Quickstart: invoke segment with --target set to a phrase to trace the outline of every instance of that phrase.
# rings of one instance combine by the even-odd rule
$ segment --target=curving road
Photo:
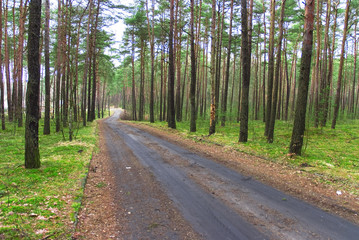
[[[173,207],[198,235],[188,238],[219,239],[324,239],[352,240],[359,239],[359,227],[343,219],[328,213],[261,183],[222,165],[195,154],[181,147],[143,131],[118,121],[121,111],[117,110],[111,117],[104,121],[104,134],[118,184],[118,191],[128,212],[125,217],[129,223],[132,239],[184,239],[185,233],[180,234],[181,225],[179,220],[174,220],[165,208]],[[154,231],[158,226],[162,226],[162,231]],[[143,177],[147,174],[153,177]]]

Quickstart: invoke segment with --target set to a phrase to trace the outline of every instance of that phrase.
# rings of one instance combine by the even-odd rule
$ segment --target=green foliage
[[[12,129],[0,132],[0,181],[0,239],[41,239],[47,236],[58,239],[68,239],[73,227],[74,217],[79,209],[83,192],[83,186],[80,181],[85,178],[90,158],[96,144],[95,127],[95,121],[91,126],[80,128],[76,138],[73,142],[62,142],[62,133],[39,136],[41,162],[41,168],[28,170],[24,169],[24,128],[17,129],[15,133]]]

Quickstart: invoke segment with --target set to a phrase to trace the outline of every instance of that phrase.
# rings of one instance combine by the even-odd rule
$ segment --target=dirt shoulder
[[[202,239],[183,218],[156,180],[152,173],[140,163],[123,141],[118,135],[114,133],[104,121],[107,120],[99,120],[99,152],[93,156],[90,165],[82,203],[82,207],[79,213],[77,227],[72,239],[168,239]]]
[[[103,133],[104,129],[101,119],[99,122],[99,151],[93,157],[90,163],[89,169],[82,202],[82,206],[78,216],[78,221],[75,232],[72,239],[116,239],[120,232],[126,232],[126,223],[117,217],[118,213],[123,211],[116,198],[116,184],[115,177],[112,173],[111,167],[111,163]]]
[[[269,161],[262,158],[238,152],[232,149],[212,144],[196,142],[190,139],[186,139],[182,137],[175,131],[169,129],[165,131],[147,125],[130,122],[125,123],[136,127],[158,137],[177,144],[207,158],[208,158],[225,165],[241,173],[252,177],[275,188],[312,204],[324,210],[342,217],[356,224],[359,224],[359,197],[341,190],[341,195],[337,194],[338,189],[333,185],[326,184],[322,182],[319,176],[306,172],[300,170],[300,169]]]

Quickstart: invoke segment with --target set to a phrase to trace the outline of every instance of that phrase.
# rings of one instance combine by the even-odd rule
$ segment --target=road
[[[126,218],[129,223],[132,239],[181,239],[192,230],[196,233],[188,238],[217,239],[331,239],[349,240],[359,239],[359,227],[343,219],[328,213],[255,180],[249,176],[245,176],[225,166],[191,152],[184,148],[131,126],[118,121],[120,111],[116,111],[113,116],[104,121],[104,132],[109,155],[113,163],[113,168],[118,184],[118,191],[127,212]],[[185,228],[186,223],[193,229]]]

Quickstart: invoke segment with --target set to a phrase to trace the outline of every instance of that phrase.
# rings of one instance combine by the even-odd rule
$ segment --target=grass
[[[0,131],[0,239],[40,239],[44,238],[51,239],[69,239],[72,233],[77,213],[81,205],[84,183],[92,154],[96,147],[96,122],[87,127],[80,128],[74,141],[63,141],[62,133],[54,133],[55,129],[51,129],[51,134],[46,136],[42,135],[43,122],[40,122],[39,141],[40,146],[41,168],[28,170],[24,168],[24,128],[15,128],[14,124],[8,122],[6,131]],[[65,138],[67,133],[65,128]]]
[[[177,122],[177,129],[175,133],[183,137],[207,144],[212,144],[221,145],[234,150],[261,157],[265,159],[298,168],[302,171],[313,173],[321,178],[321,180],[329,184],[336,184],[337,187],[341,187],[353,194],[359,195],[359,120],[353,120],[340,123],[334,130],[329,127],[319,128],[310,127],[306,130],[304,142],[304,147],[302,151],[302,156],[291,157],[288,153],[292,129],[292,122],[280,121],[276,121],[274,140],[273,144],[267,143],[264,133],[264,123],[261,121],[249,121],[249,135],[247,143],[238,143],[240,123],[227,122],[226,127],[221,127],[217,125],[215,134],[208,136],[209,122],[204,120],[197,120],[197,132],[193,133],[189,132],[189,122]],[[156,122],[152,124],[145,122],[140,123],[148,125],[164,130],[168,130],[166,122]]]

